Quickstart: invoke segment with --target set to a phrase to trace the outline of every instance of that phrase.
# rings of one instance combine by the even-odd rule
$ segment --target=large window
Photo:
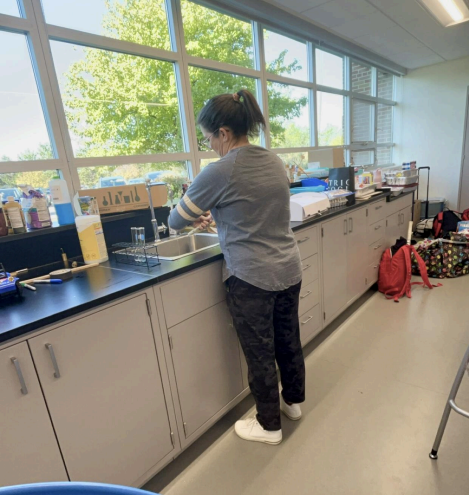
[[[84,0],[42,0],[46,22],[51,24],[140,44],[170,50],[170,37],[164,0],[153,0],[149,1],[135,0]]]
[[[353,60],[351,65],[352,73],[352,91],[357,93],[361,93],[367,95],[372,95],[372,83],[373,71],[371,67],[360,64],[354,61]]]
[[[20,14],[18,9],[18,5],[16,1],[17,0],[2,0],[0,3],[0,14],[4,14],[14,16],[19,16]]]
[[[38,89],[32,65],[26,37],[24,35],[0,31],[0,161],[7,161],[43,159],[52,158],[52,150],[39,95]]]
[[[183,151],[183,144],[178,101],[176,90],[174,67],[172,63],[87,47],[82,47],[60,42],[52,41],[51,46],[75,156],[79,157],[148,154]]]
[[[374,140],[374,127],[375,105],[376,104],[366,101],[353,98],[352,103],[352,143],[357,143],[361,142],[368,143]]]
[[[271,73],[283,76],[291,77],[305,81],[308,79],[307,47],[305,42],[301,42],[268,30],[264,30],[264,42],[266,66],[266,70]]]
[[[318,49],[315,52],[317,84],[339,89],[344,89],[345,80],[344,61],[344,57],[340,56]]]
[[[308,102],[308,90],[306,89],[279,83],[268,82],[268,102],[269,108],[271,144],[273,148],[310,147],[309,109]]]
[[[202,135],[196,125],[197,115],[209,99],[216,95],[248,89],[255,95],[266,117],[266,130],[251,140],[275,151],[285,163],[307,167],[317,149],[341,147],[347,165],[388,165],[392,163],[393,137],[394,76],[381,68],[318,45],[313,39],[299,39],[294,30],[282,32],[275,27],[230,13],[228,7],[213,9],[189,0],[34,0],[34,11],[29,0],[24,3],[27,19],[23,18],[16,0],[0,0],[0,13],[15,17],[0,23],[0,185],[4,190],[22,183],[45,188],[50,177],[58,172],[69,182],[71,190],[109,184],[136,184],[148,177],[164,180],[172,190],[180,192],[181,183],[192,179],[205,165],[218,159],[215,153],[200,144]]]
[[[318,133],[318,146],[339,146],[344,144],[344,97],[340,95],[323,92],[319,91],[317,98],[317,111]]]
[[[254,52],[252,24],[204,7],[187,0],[181,0],[182,13],[186,50],[190,55],[251,68],[254,67]]]

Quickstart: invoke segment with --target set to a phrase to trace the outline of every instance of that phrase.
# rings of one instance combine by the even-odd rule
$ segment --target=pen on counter
[[[33,280],[32,283],[37,284],[60,284],[64,282],[60,279],[44,279],[42,280]]]
[[[26,283],[22,283],[20,282],[22,286],[23,287],[33,291],[34,291],[38,290],[34,287]]]

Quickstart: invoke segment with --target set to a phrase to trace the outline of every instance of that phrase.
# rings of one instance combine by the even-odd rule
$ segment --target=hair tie
[[[234,101],[238,102],[240,101],[240,97],[238,93],[235,93],[231,96],[233,96]]]

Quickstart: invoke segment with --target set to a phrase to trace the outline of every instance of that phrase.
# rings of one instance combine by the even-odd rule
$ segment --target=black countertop
[[[57,285],[47,284],[36,285],[37,291],[23,290],[23,298],[14,297],[0,301],[0,343],[4,342],[58,321],[151,286],[223,258],[220,248],[217,246],[174,261],[168,261],[162,260],[160,265],[150,268],[120,263],[117,263],[111,254],[110,260],[100,265],[81,272],[77,272],[73,279]]]
[[[160,265],[149,268],[119,263],[111,256],[109,261],[93,268],[77,273],[73,279],[58,285],[37,285],[37,291],[33,292],[25,289],[22,298],[13,298],[0,301],[0,344],[7,341],[74,315],[180,275],[223,258],[220,248],[217,246],[174,261],[162,260]],[[303,222],[291,222],[293,232],[308,227],[383,198],[387,198],[391,194],[387,192],[364,201],[357,201],[355,205],[335,208],[320,216],[314,217]]]

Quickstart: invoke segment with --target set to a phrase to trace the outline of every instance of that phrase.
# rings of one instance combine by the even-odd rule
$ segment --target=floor
[[[414,288],[412,299],[403,299],[398,305],[376,292],[333,331],[329,330],[305,349],[307,373],[307,400],[303,407],[303,419],[296,423],[283,419],[283,443],[277,447],[242,441],[235,436],[231,426],[240,416],[253,413],[252,398],[248,398],[220,421],[199,440],[143,488],[168,495],[210,495],[361,494],[425,494],[466,495],[469,491],[469,420],[452,413],[441,447],[439,461],[431,461],[428,456],[453,379],[469,341],[468,297],[469,277],[443,281],[444,286],[433,290]],[[466,375],[458,395],[458,404],[469,409],[469,379]]]

